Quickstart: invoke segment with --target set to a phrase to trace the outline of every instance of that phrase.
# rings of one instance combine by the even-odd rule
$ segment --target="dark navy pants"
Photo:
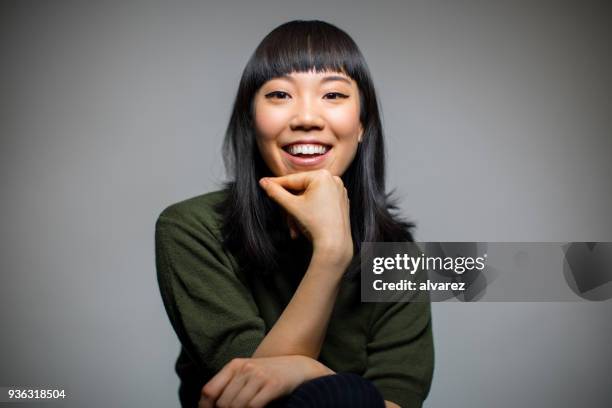
[[[381,394],[371,381],[367,380],[356,374],[350,373],[339,373],[320,377],[304,382],[299,386],[289,395],[274,401],[267,405],[268,408],[385,408],[384,400]]]

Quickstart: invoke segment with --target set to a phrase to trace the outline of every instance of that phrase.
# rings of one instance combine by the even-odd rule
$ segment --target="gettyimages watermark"
[[[612,299],[612,242],[550,242],[546,243],[490,242],[430,242],[408,243],[386,242],[364,242],[361,251],[361,297],[363,302],[444,301],[465,301],[542,302],[577,301],[604,301]]]

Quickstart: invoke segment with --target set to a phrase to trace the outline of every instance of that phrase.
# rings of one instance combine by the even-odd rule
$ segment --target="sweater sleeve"
[[[429,302],[395,302],[391,303],[375,303],[367,348],[368,361],[364,378],[371,380],[378,388],[385,400],[394,402],[404,408],[421,407],[424,400],[428,394],[433,374],[434,353]]]
[[[239,278],[227,255],[223,250],[218,236],[211,227],[201,220],[181,214],[170,207],[160,214],[155,226],[155,244],[157,277],[163,302],[173,328],[186,352],[206,375],[214,375],[234,357],[251,357],[265,335],[265,323],[259,314],[257,306],[248,288]]]

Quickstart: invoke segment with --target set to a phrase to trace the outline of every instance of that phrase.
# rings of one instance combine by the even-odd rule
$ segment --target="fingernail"
[[[260,181],[260,185],[264,186],[267,185],[268,181],[268,179],[264,177],[265,178],[261,178]]]

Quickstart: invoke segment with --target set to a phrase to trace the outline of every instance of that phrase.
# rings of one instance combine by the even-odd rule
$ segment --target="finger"
[[[286,190],[279,184],[269,180],[268,178],[263,178],[265,179],[260,180],[260,184],[266,193],[269,197],[280,205],[286,210],[291,213],[295,206],[295,201],[297,197],[292,194]]]
[[[307,172],[303,172],[295,173],[283,176],[275,177],[269,177],[268,179],[273,182],[277,183],[288,189],[302,191],[300,190],[305,190],[308,186],[314,179],[317,175],[317,171],[309,171]]]
[[[206,383],[202,389],[202,393],[208,397],[213,399],[217,399],[221,394],[223,390],[229,382],[234,375],[238,368],[241,363],[241,359],[233,359],[230,363],[226,364],[213,378]]]
[[[204,395],[202,395],[200,399],[198,404],[198,408],[214,408],[214,400],[209,398]]]
[[[269,382],[264,384],[264,385],[250,402],[250,406],[259,408],[260,407],[264,407],[271,401],[282,396],[277,386]]]
[[[238,394],[231,402],[231,406],[242,407],[246,407],[247,405],[259,391],[264,385],[265,381],[262,377],[256,375],[249,378]]]
[[[299,235],[299,228],[293,216],[288,215],[287,220],[290,232],[290,235],[292,239],[296,239]]]
[[[247,376],[241,373],[237,373],[231,380],[223,390],[221,396],[216,400],[216,405],[224,407],[228,407],[236,397],[247,382]]]
[[[295,227],[294,226],[290,226],[290,236],[292,240],[294,240],[298,238],[299,234]]]

